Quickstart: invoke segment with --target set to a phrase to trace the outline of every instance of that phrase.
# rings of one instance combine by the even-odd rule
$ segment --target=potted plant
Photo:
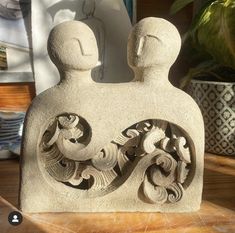
[[[194,15],[191,26],[188,31],[183,37],[183,53],[187,58],[191,60],[191,67],[183,79],[181,85],[182,88],[188,87],[188,91],[198,104],[202,112],[204,118],[206,143],[205,147],[207,152],[225,155],[235,155],[235,0],[208,0],[204,1],[190,0],[175,0],[171,8],[171,13],[177,12],[191,2],[198,8]]]

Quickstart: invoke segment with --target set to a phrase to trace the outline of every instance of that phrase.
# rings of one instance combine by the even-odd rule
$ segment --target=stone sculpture
[[[68,21],[56,26],[51,32],[48,41],[48,51],[51,59],[57,67],[62,78],[58,85],[47,90],[35,98],[27,114],[25,126],[22,154],[22,163],[20,203],[22,210],[26,212],[92,212],[137,211],[150,212],[154,211],[167,212],[185,212],[198,210],[201,202],[203,169],[204,137],[203,121],[199,108],[189,95],[171,85],[168,79],[168,73],[180,50],[180,37],[176,28],[166,20],[158,18],[147,18],[140,21],[133,29],[129,36],[128,49],[128,62],[135,74],[134,82],[113,84],[95,83],[91,77],[91,71],[98,61],[98,50],[94,34],[88,26],[81,22],[75,21]]]
[[[133,79],[131,70],[127,64],[127,53],[126,46],[129,32],[131,29],[131,23],[126,9],[123,0],[47,0],[45,1],[32,1],[32,39],[34,47],[33,59],[34,63],[34,72],[36,91],[37,94],[55,85],[59,82],[59,78],[57,70],[50,60],[46,49],[48,36],[52,28],[58,24],[70,20],[76,20],[84,22],[92,29],[94,34],[95,34],[99,51],[99,61],[93,69],[92,72],[92,79],[97,82],[108,83],[113,83],[128,82]],[[45,77],[50,77],[49,79],[45,79]],[[39,17],[41,15],[44,17]]]

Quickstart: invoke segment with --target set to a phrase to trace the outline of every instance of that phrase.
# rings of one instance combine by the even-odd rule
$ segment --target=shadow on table
[[[10,160],[1,160],[0,163],[0,233],[55,233],[75,233],[75,231],[70,230],[68,225],[64,227],[60,225],[60,218],[58,213],[52,213],[34,214],[22,213],[23,217],[23,221],[20,225],[16,226],[12,226],[8,221],[8,216],[12,211],[16,211],[20,212],[18,208],[18,201],[19,179],[19,159],[14,159]],[[65,223],[69,219],[65,217]]]
[[[20,212],[18,209],[2,197],[0,195],[0,212],[1,218],[0,222],[1,228],[1,233],[33,233],[31,232],[38,233],[45,233],[47,232],[42,229],[41,229],[33,222],[31,218],[26,215],[22,213],[21,213],[23,216],[23,220],[21,224],[17,226],[15,226],[11,225],[8,221],[8,216],[11,212],[15,211]]]
[[[11,225],[8,221],[8,216],[11,212],[15,211],[20,212],[18,208],[18,199],[19,179],[19,158],[8,160],[0,160],[0,175],[1,179],[0,186],[0,232],[3,233],[47,233],[44,230],[39,228],[28,215],[23,214],[23,220],[21,224],[17,226]]]

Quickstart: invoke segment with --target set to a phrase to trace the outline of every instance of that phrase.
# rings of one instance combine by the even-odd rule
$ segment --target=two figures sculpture
[[[98,83],[93,81],[91,77],[91,71],[97,66],[99,54],[95,37],[91,29],[83,23],[78,21],[69,21],[58,25],[51,31],[48,41],[48,52],[51,59],[58,69],[61,77],[60,83],[44,92],[35,98],[28,111],[25,124],[22,157],[21,190],[20,195],[21,209],[26,212],[98,212],[133,211],[154,212],[182,212],[195,211],[200,208],[202,189],[204,143],[204,132],[202,116],[197,105],[187,94],[171,85],[168,79],[168,73],[171,66],[177,58],[180,48],[180,37],[176,28],[166,20],[158,18],[145,18],[135,25],[130,34],[128,42],[128,63],[135,75],[134,81],[127,83]]]

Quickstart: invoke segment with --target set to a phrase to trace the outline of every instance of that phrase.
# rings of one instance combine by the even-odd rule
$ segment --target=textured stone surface
[[[51,59],[57,67],[61,76],[61,82],[56,86],[47,90],[35,98],[27,114],[23,144],[22,157],[21,194],[20,198],[22,210],[26,212],[61,212],[65,211],[80,212],[142,211],[147,212],[157,211],[166,212],[184,212],[198,210],[201,202],[203,167],[204,139],[203,121],[199,108],[189,95],[174,87],[168,82],[168,75],[169,69],[176,59],[180,49],[180,37],[176,28],[168,21],[158,18],[146,18],[138,23],[130,33],[128,45],[128,62],[135,74],[134,81],[127,83],[109,84],[95,83],[91,77],[91,70],[96,64],[98,60],[98,50],[94,34],[85,24],[76,21],[66,22],[55,27],[50,34],[48,42],[48,49]]]
[[[127,64],[126,46],[129,32],[131,28],[130,20],[123,2],[123,0],[73,0],[69,1],[53,0],[48,0],[44,1],[32,1],[32,37],[34,48],[34,70],[37,95],[38,94],[58,83],[59,79],[58,73],[48,56],[46,46],[47,48],[47,39],[50,32],[53,27],[62,22],[69,20],[78,20],[83,22],[90,26],[97,39],[99,51],[99,57],[100,61],[95,70],[93,68],[92,77],[94,81],[101,82],[119,82],[130,81],[132,78],[132,74]]]

